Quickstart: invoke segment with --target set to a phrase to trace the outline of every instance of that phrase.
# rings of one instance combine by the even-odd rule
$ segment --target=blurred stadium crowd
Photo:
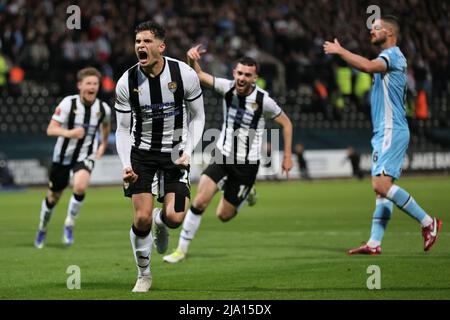
[[[209,50],[203,62],[206,70],[216,75],[230,76],[233,63],[237,57],[245,54],[256,58],[261,64],[259,84],[269,90],[292,118],[298,128],[370,128],[368,97],[371,83],[370,77],[351,69],[337,59],[323,54],[322,43],[336,37],[348,49],[372,58],[376,57],[378,49],[371,46],[366,22],[370,14],[365,11],[370,4],[378,4],[382,14],[394,14],[401,18],[401,48],[408,60],[409,89],[408,112],[419,138],[423,135],[420,131],[427,127],[438,128],[450,128],[450,54],[450,5],[445,1],[400,0],[396,1],[304,0],[256,0],[242,1],[159,0],[155,1],[117,0],[99,1],[13,0],[0,3],[0,132],[13,133],[27,131],[38,132],[44,128],[59,97],[75,92],[75,73],[81,66],[92,65],[98,67],[104,75],[102,97],[113,102],[115,82],[125,70],[136,62],[134,51],[134,27],[139,22],[152,19],[164,25],[167,31],[167,55],[184,60],[186,50],[194,44],[201,43]],[[66,27],[67,7],[75,4],[81,8],[81,30],[70,30]],[[207,112],[207,127],[217,127],[221,120],[221,112]],[[205,100],[210,108],[220,108],[220,102],[212,92],[205,92]],[[14,115],[9,113],[12,107],[19,108]],[[16,123],[17,116],[22,116],[23,121]],[[20,126],[29,123],[27,127]]]

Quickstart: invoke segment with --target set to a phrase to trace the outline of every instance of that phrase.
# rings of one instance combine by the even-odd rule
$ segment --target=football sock
[[[166,224],[164,213],[163,215],[163,210],[158,210],[158,211],[155,217],[155,223],[159,226],[167,226],[167,222]]]
[[[56,204],[50,204],[47,199],[46,197],[42,202],[41,206],[40,217],[39,230],[43,231],[47,231],[47,226],[51,218],[53,212],[53,208],[54,208]]]
[[[412,196],[408,192],[396,185],[392,185],[390,189],[387,194],[387,198],[394,202],[398,207],[420,223],[421,223],[422,227],[426,227],[430,225],[433,221],[431,217],[420,207]]]
[[[184,253],[187,253],[190,244],[200,226],[203,211],[197,209],[192,206],[187,213],[183,223],[182,229],[180,233],[178,248]]]
[[[130,230],[130,239],[135,260],[138,270],[138,276],[146,276],[150,274],[150,263],[153,240],[152,234],[151,236],[150,232],[151,228],[145,231],[141,231],[136,228],[133,224]]]
[[[393,210],[393,203],[389,199],[383,198],[376,198],[376,207],[373,216],[371,232],[371,235],[367,245],[372,248],[381,245],[381,242],[388,223],[391,217]]]
[[[75,222],[75,219],[77,219],[79,214],[80,209],[83,203],[83,200],[85,195],[79,195],[73,194],[70,199],[68,208],[67,215],[65,222],[65,226],[74,226]]]

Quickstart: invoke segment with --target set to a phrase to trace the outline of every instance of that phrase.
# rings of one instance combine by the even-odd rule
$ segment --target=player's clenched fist
[[[128,167],[123,170],[123,180],[124,182],[133,183],[137,181],[138,177],[139,176],[135,173],[134,172],[132,168]]]

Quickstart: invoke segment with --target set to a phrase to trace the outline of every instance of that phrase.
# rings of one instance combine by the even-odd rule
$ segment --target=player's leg
[[[221,221],[225,222],[230,220],[237,215],[238,211],[242,208],[246,200],[253,189],[259,167],[259,164],[234,164],[232,165],[227,165],[228,178],[224,187],[224,194],[219,203],[216,214]]]
[[[152,184],[157,168],[154,159],[154,155],[146,151],[135,149],[133,148],[131,152],[131,163],[133,170],[138,176],[137,182],[124,183],[124,196],[131,197],[134,210],[133,217],[133,223],[130,232],[130,240],[134,257],[138,271],[138,275],[136,283],[132,291],[135,292],[146,292],[150,289],[152,280],[151,271],[151,255],[153,244],[153,238],[151,234],[152,222],[153,197],[152,192]]]
[[[202,215],[211,201],[218,189],[216,182],[211,177],[206,174],[202,174],[199,183],[197,193],[184,219],[183,225],[180,234],[177,248],[171,255],[164,256],[163,260],[170,263],[175,263],[184,259],[188,251],[189,246],[196,234],[200,226]]]
[[[73,172],[73,193],[69,201],[66,219],[64,224],[63,243],[67,245],[73,244],[74,240],[73,229],[75,224],[75,220],[78,218],[81,207],[82,207],[86,192],[89,184],[92,167],[90,166],[86,166],[84,162],[80,162],[75,165]]]
[[[373,213],[371,232],[369,240],[366,244],[354,249],[349,249],[348,254],[367,254],[376,255],[381,253],[381,244],[384,233],[393,211],[393,205],[390,200],[375,191],[376,195],[375,209]],[[392,183],[392,178],[381,176],[381,174],[385,168],[386,154],[382,149],[386,142],[383,134],[379,136],[374,136],[372,140],[373,153],[372,154],[372,186],[377,181],[381,180],[385,183]]]
[[[374,146],[374,153],[372,167],[372,185],[375,192],[379,197],[388,199],[398,206],[402,210],[420,223],[422,227],[422,232],[424,239],[424,250],[428,251],[437,239],[442,222],[438,219],[430,217],[417,203],[411,195],[405,190],[394,184],[394,180],[400,178],[401,170],[409,139],[409,133],[404,131],[400,132],[393,131],[392,135],[389,138],[383,137],[381,147],[378,143],[376,149]],[[376,242],[372,242],[371,245],[376,245]],[[381,230],[381,226],[375,230]],[[387,149],[384,145],[388,145]]]
[[[422,232],[424,239],[424,250],[428,251],[437,239],[442,222],[438,219],[429,216],[408,192],[394,183],[394,179],[398,179],[401,173],[401,169],[409,140],[409,131],[393,131],[392,138],[392,142],[389,148],[381,153],[381,162],[383,166],[379,176],[374,180],[373,187],[376,193],[391,200],[395,204],[403,211],[420,223],[422,227]]]
[[[153,198],[152,193],[140,193],[132,195],[132,201],[134,210],[133,223],[130,232],[130,239],[135,260],[138,272],[138,279],[132,291],[135,292],[146,292],[150,289],[152,280],[150,267],[153,238],[151,234],[152,220]]]
[[[43,200],[41,204],[40,215],[39,227],[36,238],[34,243],[35,247],[41,249],[44,245],[46,237],[48,224],[52,216],[54,208],[58,202],[64,190],[69,183],[70,169],[68,166],[63,166],[56,164],[52,164],[49,177],[49,188],[46,196]]]
[[[217,217],[223,222],[227,222],[233,218],[237,215],[237,206],[234,205],[227,200],[226,200],[224,196],[220,199],[216,212]]]
[[[438,233],[442,224],[442,220],[429,216],[425,211],[406,190],[393,183],[391,177],[381,176],[374,180],[373,187],[376,192],[390,200],[399,208],[421,224],[422,230],[422,234],[424,238],[424,250],[428,251],[438,238]]]
[[[166,252],[168,247],[168,235],[169,237],[168,229],[177,229],[182,223],[189,205],[189,197],[179,193],[170,192],[165,194],[163,206],[162,208],[155,208],[153,212],[154,216],[154,236],[157,252],[162,254]]]
[[[189,170],[177,167],[169,160],[162,163],[163,169],[159,179],[162,191],[164,195],[163,208],[154,208],[154,237],[157,250],[161,254],[167,251],[168,245],[168,228],[173,229],[178,228],[183,222],[189,203],[190,195]]]
[[[373,214],[371,233],[369,240],[367,243],[368,247],[375,248],[380,246],[386,229],[393,212],[393,203],[388,199],[384,197],[377,196],[375,206],[375,210]]]
[[[371,232],[369,240],[366,244],[358,248],[349,250],[348,254],[370,254],[375,255],[381,253],[381,243],[386,229],[389,221],[392,215],[393,209],[393,203],[387,198],[377,194],[375,209],[373,215],[372,221]],[[382,177],[372,177],[372,181],[376,181]]]
[[[379,194],[390,199],[394,203],[402,210],[420,223],[422,227],[426,227],[431,224],[433,219],[420,207],[414,199],[407,191],[395,184],[384,180],[391,180],[391,177],[381,176],[374,179],[373,187],[375,191]]]

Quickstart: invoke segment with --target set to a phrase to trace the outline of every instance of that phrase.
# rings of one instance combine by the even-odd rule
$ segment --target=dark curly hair
[[[147,21],[140,23],[135,29],[135,35],[140,32],[145,31],[150,31],[154,34],[155,38],[157,38],[164,41],[165,39],[165,30],[162,26],[155,22],[151,21]]]

